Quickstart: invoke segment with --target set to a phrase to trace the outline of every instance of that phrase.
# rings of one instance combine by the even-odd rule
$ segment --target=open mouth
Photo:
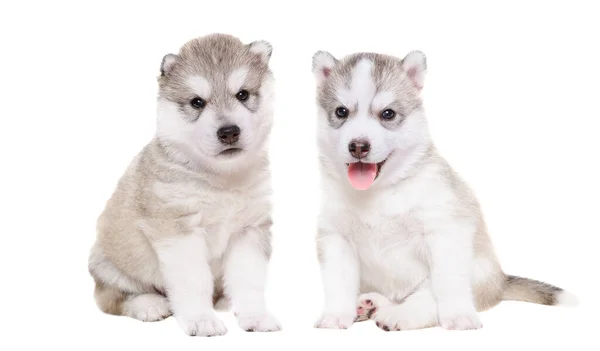
[[[228,148],[230,149],[223,150],[223,151],[219,153],[219,155],[224,156],[233,156],[238,154],[242,152],[244,150],[241,148]]]
[[[375,163],[369,163],[359,162],[346,164],[348,169],[348,178],[351,184],[355,189],[360,190],[364,190],[368,189],[379,175],[383,165],[385,164],[386,160],[381,161],[383,162]]]

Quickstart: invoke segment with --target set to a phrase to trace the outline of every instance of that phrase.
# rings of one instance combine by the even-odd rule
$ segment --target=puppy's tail
[[[506,287],[503,296],[503,300],[521,301],[545,305],[556,306],[556,305],[573,307],[579,304],[576,296],[560,288],[547,283],[531,279],[510,275],[506,275]]]

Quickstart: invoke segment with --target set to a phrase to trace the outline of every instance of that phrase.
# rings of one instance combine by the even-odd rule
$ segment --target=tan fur
[[[506,300],[522,301],[547,305],[554,305],[558,303],[557,294],[564,290],[549,284],[531,279],[508,275],[504,273],[498,259],[485,223],[483,214],[476,196],[468,186],[443,159],[432,145],[425,159],[442,165],[443,171],[439,173],[457,194],[457,198],[463,203],[458,207],[465,213],[456,213],[457,216],[474,216],[480,220],[475,236],[473,250],[475,262],[484,257],[491,266],[491,272],[484,281],[474,284],[473,290],[476,307],[478,311],[485,311]]]
[[[261,291],[266,281],[266,267],[271,254],[271,187],[268,154],[268,142],[273,116],[273,78],[268,63],[272,48],[268,42],[258,40],[246,45],[231,35],[213,34],[191,40],[182,46],[178,54],[165,54],[160,69],[155,136],[133,159],[125,171],[97,221],[97,239],[90,252],[88,267],[96,285],[94,296],[100,309],[109,314],[124,315],[144,321],[157,321],[173,314],[187,335],[215,336],[226,334],[227,328],[213,312],[213,307],[227,308],[229,301],[238,305],[240,327],[260,331],[280,330],[279,322],[265,310]],[[238,128],[238,140],[224,142],[219,130],[231,127]]]
[[[96,280],[96,282],[94,294],[96,302],[98,306],[101,311],[107,314],[116,315],[121,315],[123,312],[123,303],[127,296],[127,294],[116,288],[106,285],[100,281]]]
[[[105,259],[111,263],[120,274],[130,279],[136,286],[131,293],[152,293],[164,290],[158,259],[151,243],[176,235],[184,235],[190,232],[189,224],[190,218],[194,216],[192,209],[194,201],[202,201],[202,199],[192,199],[188,202],[175,203],[170,199],[177,198],[177,193],[170,193],[171,198],[161,198],[156,191],[156,184],[173,184],[175,188],[202,188],[207,186],[208,182],[202,175],[170,160],[168,155],[157,140],[153,140],[133,161],[121,179],[115,191],[98,220],[98,234],[94,250],[101,251]],[[125,291],[104,284],[105,277],[97,273],[97,266],[92,265],[89,270],[96,281],[96,291],[95,296],[101,309],[107,313],[114,314],[122,314],[121,306],[127,295]],[[251,189],[253,185],[262,182],[262,178],[243,177],[233,174],[230,178],[222,177],[210,186],[222,187],[226,184],[235,185],[244,189]],[[214,304],[224,295],[221,280],[218,275],[215,279],[215,289]],[[271,218],[261,216],[252,219],[257,227],[270,226]],[[265,255],[270,256],[269,235],[263,243]],[[269,165],[264,158],[261,163],[256,164],[257,170],[265,169]],[[266,172],[255,172],[266,176]],[[255,191],[260,194],[260,187]]]

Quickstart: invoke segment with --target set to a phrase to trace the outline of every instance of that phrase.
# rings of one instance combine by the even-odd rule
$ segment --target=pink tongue
[[[365,190],[370,187],[375,179],[377,172],[377,164],[363,163],[359,162],[350,164],[348,168],[348,177],[351,184],[355,189],[360,190]]]

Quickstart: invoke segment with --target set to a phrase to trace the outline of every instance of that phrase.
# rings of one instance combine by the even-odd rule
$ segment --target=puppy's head
[[[272,50],[271,45],[264,41],[257,41],[247,44],[232,36],[221,34],[214,34],[192,40],[183,45],[178,54],[169,54],[164,57],[160,68],[157,128],[157,138],[196,162],[214,170],[234,170],[239,166],[249,162],[258,151],[263,149],[272,125],[272,104],[274,80],[268,65]]]
[[[339,60],[327,52],[319,51],[313,57],[313,71],[317,81],[317,102],[319,114],[319,147],[323,159],[334,174],[343,174],[355,189],[364,190],[371,187],[374,183],[391,182],[394,178],[394,171],[405,165],[412,152],[430,141],[422,106],[421,96],[426,68],[426,58],[420,51],[411,52],[403,59],[375,53],[357,53]]]

